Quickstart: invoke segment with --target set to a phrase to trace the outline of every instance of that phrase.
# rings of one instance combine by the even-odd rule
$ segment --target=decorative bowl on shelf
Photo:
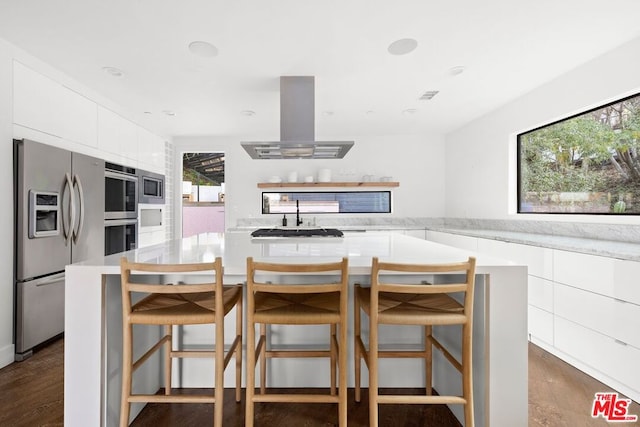
[[[281,177],[277,176],[271,176],[268,181],[270,182],[268,183],[281,183],[282,181]]]

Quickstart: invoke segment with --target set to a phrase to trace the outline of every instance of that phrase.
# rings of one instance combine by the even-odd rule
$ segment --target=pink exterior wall
[[[216,205],[205,205],[203,206],[183,206],[183,214],[182,219],[183,223],[182,230],[182,237],[188,237],[197,234],[208,232],[224,232],[225,228],[225,223],[224,206]]]

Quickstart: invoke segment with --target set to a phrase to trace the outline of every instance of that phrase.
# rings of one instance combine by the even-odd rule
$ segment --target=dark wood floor
[[[0,426],[63,426],[63,341],[59,340],[37,352],[27,361],[10,365],[0,370]],[[601,418],[592,419],[590,415],[595,392],[610,391],[608,387],[530,343],[529,348],[529,426],[568,427],[581,426],[604,426],[611,425]],[[310,427],[336,425],[337,417],[335,406],[318,404],[311,405],[293,404],[261,404],[256,407],[256,425]],[[210,425],[213,417],[212,405],[185,404],[165,405],[148,405],[132,426],[193,426]],[[380,411],[380,426],[436,426],[441,427],[460,426],[445,407],[428,407],[420,405],[384,405]],[[244,422],[244,403],[236,404],[231,389],[225,397],[225,426],[242,426]],[[350,390],[349,409],[349,426],[368,426],[368,408],[365,397],[360,405],[353,402],[353,390]],[[640,405],[633,403],[629,412],[640,416]],[[640,425],[640,423],[622,423],[621,426]]]

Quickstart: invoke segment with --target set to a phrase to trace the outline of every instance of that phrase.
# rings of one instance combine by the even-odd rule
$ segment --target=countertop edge
[[[440,227],[427,227],[427,231],[435,231],[472,237],[488,239],[510,243],[522,244],[554,249],[632,261],[640,262],[640,244],[574,237],[568,236],[552,235],[484,229],[467,229]]]

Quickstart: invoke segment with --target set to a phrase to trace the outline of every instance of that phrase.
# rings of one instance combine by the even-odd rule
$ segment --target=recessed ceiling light
[[[255,111],[249,110],[244,110],[240,112],[241,115],[248,116],[254,116],[256,114]]]
[[[418,110],[414,108],[410,108],[402,111],[403,114],[408,115],[415,114]]]
[[[194,41],[189,44],[189,50],[195,55],[203,57],[214,57],[218,55],[218,50],[215,46],[210,43],[203,41]]]
[[[449,74],[453,76],[456,76],[464,72],[466,68],[465,66],[455,66],[449,69]]]
[[[113,77],[117,77],[119,78],[124,76],[124,72],[121,70],[115,67],[106,66],[102,68],[104,72]]]
[[[173,111],[169,110],[163,110],[162,113],[168,116],[174,116],[177,114]]]
[[[388,48],[388,52],[393,55],[404,55],[409,53],[416,49],[418,42],[414,39],[408,38],[404,38],[406,39],[401,39],[394,42],[390,44]]]

